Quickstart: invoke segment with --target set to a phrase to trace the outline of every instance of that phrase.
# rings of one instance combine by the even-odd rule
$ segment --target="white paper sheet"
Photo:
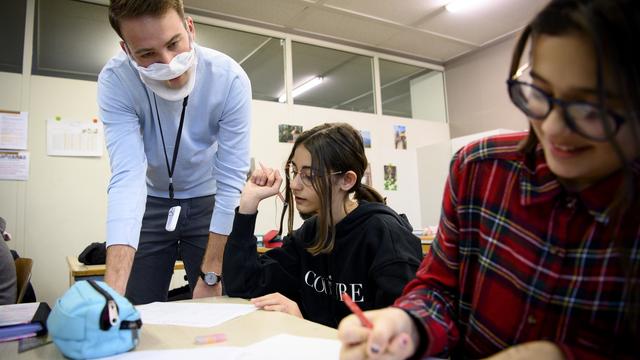
[[[256,306],[249,304],[224,304],[190,303],[166,302],[155,302],[150,304],[136,306],[141,315],[141,318],[144,324],[177,325],[181,326],[202,327],[212,327],[232,319],[252,312],[256,310]]]
[[[244,348],[239,347],[211,346],[200,348],[130,352],[111,357],[103,358],[103,360],[144,360],[148,359],[159,360],[174,360],[178,359],[201,360],[221,359],[230,360],[297,360],[301,359],[308,360],[330,360],[339,358],[340,341],[296,336],[285,334],[279,334]]]
[[[0,326],[6,326],[18,324],[23,324],[30,323],[32,319],[40,304],[38,301],[33,303],[16,304],[4,305],[0,306]]]
[[[0,149],[7,149],[26,150],[27,148],[28,120],[28,112],[0,112]]]
[[[62,119],[47,119],[47,154],[51,156],[74,156],[101,157],[103,153],[104,133],[104,128],[102,123],[96,119],[83,121],[78,121]]]
[[[337,340],[296,336],[287,334],[280,334],[271,337],[259,342],[246,347],[240,358],[243,360],[296,360],[300,359],[309,360],[324,360],[339,359],[341,343]]]
[[[25,181],[28,180],[29,172],[29,151],[0,151],[0,180],[21,180]]]
[[[159,360],[174,360],[178,359],[199,360],[223,359],[228,360],[240,359],[240,355],[243,350],[239,347],[210,346],[202,348],[166,350],[129,352],[105,358],[100,358],[103,360],[144,360],[148,359]]]

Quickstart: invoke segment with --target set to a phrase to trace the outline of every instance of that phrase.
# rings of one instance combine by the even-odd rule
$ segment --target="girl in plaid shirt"
[[[436,240],[413,280],[391,308],[364,313],[373,322],[373,329],[363,327],[355,316],[344,318],[339,327],[343,359],[370,358],[382,359],[433,356],[459,358],[492,356],[496,359],[637,358],[639,354],[640,230],[640,68],[637,46],[640,35],[640,2],[633,0],[554,0],[525,29],[516,47],[507,86],[511,101],[529,117],[530,133],[493,137],[466,146],[454,156],[444,194],[443,211]],[[520,63],[528,41],[532,48]]]

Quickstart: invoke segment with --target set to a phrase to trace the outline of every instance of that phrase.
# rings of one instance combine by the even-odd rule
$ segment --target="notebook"
[[[24,338],[46,334],[46,320],[50,312],[50,308],[47,303],[42,302],[38,303],[33,303],[4,305],[0,306],[0,342],[10,341]]]

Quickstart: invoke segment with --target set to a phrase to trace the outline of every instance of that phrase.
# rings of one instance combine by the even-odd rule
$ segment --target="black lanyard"
[[[167,165],[169,180],[169,196],[172,201],[174,194],[172,176],[174,171],[178,153],[184,121],[185,112],[188,101],[188,96],[184,98],[183,103],[179,126],[176,138],[171,167],[169,164],[168,156],[166,151],[166,147],[159,115],[156,98],[154,93],[154,100],[159,127],[160,132],[162,141],[166,164]]]

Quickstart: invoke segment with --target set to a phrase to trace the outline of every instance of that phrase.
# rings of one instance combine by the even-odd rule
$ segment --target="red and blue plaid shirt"
[[[545,162],[543,152],[539,145],[533,160],[517,149],[525,133],[488,138],[467,146],[454,156],[443,200],[443,210],[437,235],[429,253],[424,259],[415,279],[409,283],[395,305],[409,312],[421,327],[421,345],[424,355],[448,355],[452,357],[485,357],[513,345],[536,340],[548,340],[557,344],[569,358],[592,358],[618,356],[639,356],[640,344],[629,341],[628,320],[625,316],[626,298],[631,283],[639,284],[640,254],[640,213],[636,209],[615,220],[607,211],[622,183],[621,170],[578,193],[570,193],[560,184]],[[632,164],[635,191],[639,191],[640,160]],[[631,269],[633,275],[625,278],[625,269]],[[631,261],[625,267],[623,258]]]

